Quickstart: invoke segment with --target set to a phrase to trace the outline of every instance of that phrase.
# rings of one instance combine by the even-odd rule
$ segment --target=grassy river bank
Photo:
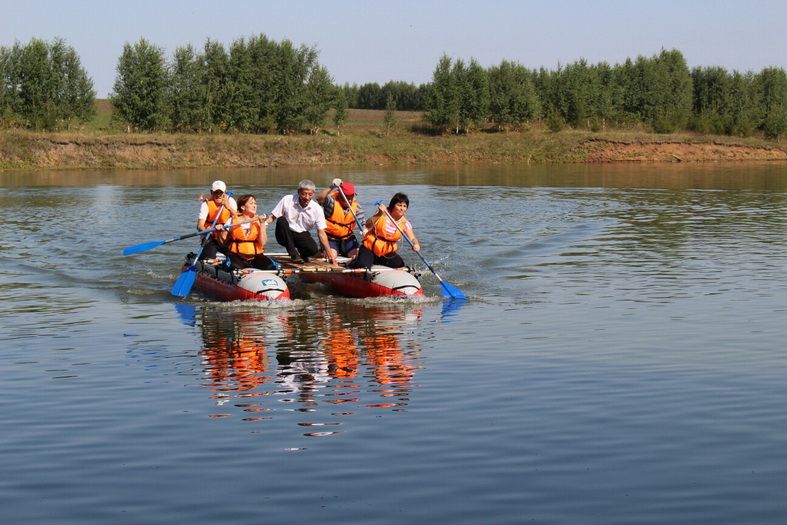
[[[146,168],[151,169],[216,167],[339,166],[377,166],[437,163],[500,163],[521,162],[544,163],[649,162],[697,162],[763,160],[787,160],[787,143],[760,139],[690,134],[656,134],[635,130],[615,130],[595,132],[568,129],[555,133],[538,124],[525,131],[501,132],[478,132],[468,135],[434,136],[417,131],[421,126],[421,114],[416,112],[397,112],[394,129],[386,130],[383,111],[365,110],[350,110],[348,120],[338,132],[332,125],[316,135],[293,135],[130,133],[112,127],[106,111],[100,110],[95,120],[80,130],[47,133],[21,130],[0,130],[0,169]]]

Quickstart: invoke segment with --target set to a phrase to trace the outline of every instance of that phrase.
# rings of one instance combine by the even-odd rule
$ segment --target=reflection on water
[[[732,189],[786,191],[787,187],[783,162],[744,162],[737,163],[663,164],[639,163],[534,165],[506,164],[492,166],[454,165],[366,170],[354,168],[331,167],[200,169],[178,170],[114,170],[26,171],[0,172],[0,187],[107,187],[126,186],[142,188],[181,188],[190,187],[204,190],[212,180],[221,179],[229,182],[232,186],[293,186],[306,176],[319,184],[339,175],[362,185],[510,186],[515,187],[600,187],[678,189]]]
[[[409,212],[426,255],[441,276],[471,297],[463,305],[444,300],[437,279],[424,269],[424,301],[343,300],[328,295],[316,285],[285,303],[216,303],[195,294],[180,303],[168,292],[194,242],[173,243],[134,257],[121,257],[121,247],[193,232],[197,197],[215,177],[256,194],[265,211],[305,175],[324,185],[344,170],[319,170],[1,174],[0,200],[7,226],[0,229],[0,341],[2,443],[0,487],[9,523],[270,522],[428,523],[438,516],[449,523],[484,523],[493,514],[498,522],[605,523],[784,523],[783,486],[786,443],[784,326],[787,283],[787,166],[774,165],[462,167],[427,170],[349,172],[364,206],[401,189],[411,197]]]
[[[373,409],[403,410],[408,404],[415,374],[419,367],[420,342],[410,335],[423,315],[423,306],[413,303],[377,305],[356,301],[340,301],[327,304],[317,303],[309,305],[309,316],[295,316],[287,309],[222,308],[220,304],[197,308],[196,317],[202,340],[201,358],[205,384],[220,411],[210,415],[215,419],[240,415],[243,421],[260,421],[272,419],[282,412],[310,413],[320,411],[321,416],[349,416],[360,410]],[[339,421],[300,421],[301,426],[339,426]],[[308,436],[324,436],[339,432],[335,430],[308,432]]]

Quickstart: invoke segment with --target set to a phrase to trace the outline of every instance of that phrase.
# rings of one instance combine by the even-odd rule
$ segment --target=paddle
[[[189,238],[210,233],[216,230],[216,227],[181,236],[166,240],[153,241],[142,243],[124,248],[122,252],[124,256],[128,256],[150,250],[162,245]]]
[[[181,273],[171,289],[171,295],[182,298],[188,295],[196,279],[196,263],[204,250],[205,238],[201,243],[198,251],[191,265]],[[224,209],[224,203],[219,208],[217,213],[210,228],[215,230],[216,224]]]
[[[442,287],[443,295],[455,299],[467,299],[464,293],[459,289],[443,280],[426,259],[418,250],[415,250],[414,245],[407,234],[402,229],[399,225],[398,222],[393,219],[387,209],[383,205],[379,208],[385,213],[388,218],[396,227],[409,244],[413,250],[421,259],[428,268],[435,276],[439,281]]]

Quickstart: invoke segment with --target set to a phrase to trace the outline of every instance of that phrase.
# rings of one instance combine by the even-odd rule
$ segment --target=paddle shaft
[[[176,237],[171,239],[155,241],[151,241],[127,247],[123,249],[123,255],[126,256],[150,250],[166,244],[193,237],[210,233],[216,230],[216,228],[212,228],[210,229],[202,230],[197,232]]]
[[[339,192],[344,199],[348,204],[348,208],[353,216],[359,228],[359,233],[363,233],[363,227],[356,214],[352,208],[351,205],[350,201],[349,201],[341,188],[340,184],[337,188]]]

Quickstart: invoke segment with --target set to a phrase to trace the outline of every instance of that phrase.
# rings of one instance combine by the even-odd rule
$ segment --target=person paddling
[[[305,262],[318,253],[319,249],[308,230],[316,229],[324,252],[332,264],[336,265],[336,257],[331,255],[330,248],[325,230],[326,224],[324,213],[318,203],[313,200],[316,186],[311,180],[305,179],[299,182],[297,193],[284,196],[271,211],[267,220],[268,225],[275,220],[276,224],[275,234],[277,242],[286,248],[292,262],[299,263]]]
[[[397,254],[398,244],[403,231],[411,242],[415,251],[420,252],[420,245],[415,235],[411,224],[404,215],[409,207],[409,200],[406,194],[396,193],[392,198],[387,208],[380,204],[377,212],[365,222],[366,232],[357,257],[349,266],[353,268],[371,268],[375,263],[393,268],[400,268],[405,266],[403,259]],[[396,221],[395,225],[391,220]]]
[[[365,219],[365,215],[363,210],[356,198],[355,186],[350,182],[345,182],[336,177],[332,182],[331,186],[321,191],[317,198],[318,203],[322,205],[327,224],[326,233],[333,257],[341,256],[353,258],[357,255],[360,245],[353,231],[357,224],[362,224]]]
[[[212,182],[210,198],[202,200],[197,222],[197,231],[209,229],[215,224],[217,230],[209,234],[204,243],[200,259],[215,259],[218,251],[227,254],[225,246],[226,233],[221,226],[237,214],[237,202],[226,193],[226,184],[220,180]]]
[[[255,195],[247,194],[240,197],[237,202],[240,214],[225,225],[225,229],[229,230],[227,237],[227,247],[232,269],[255,268],[265,270],[275,269],[274,263],[264,253],[264,246],[267,241],[265,214],[257,216],[257,205]]]

